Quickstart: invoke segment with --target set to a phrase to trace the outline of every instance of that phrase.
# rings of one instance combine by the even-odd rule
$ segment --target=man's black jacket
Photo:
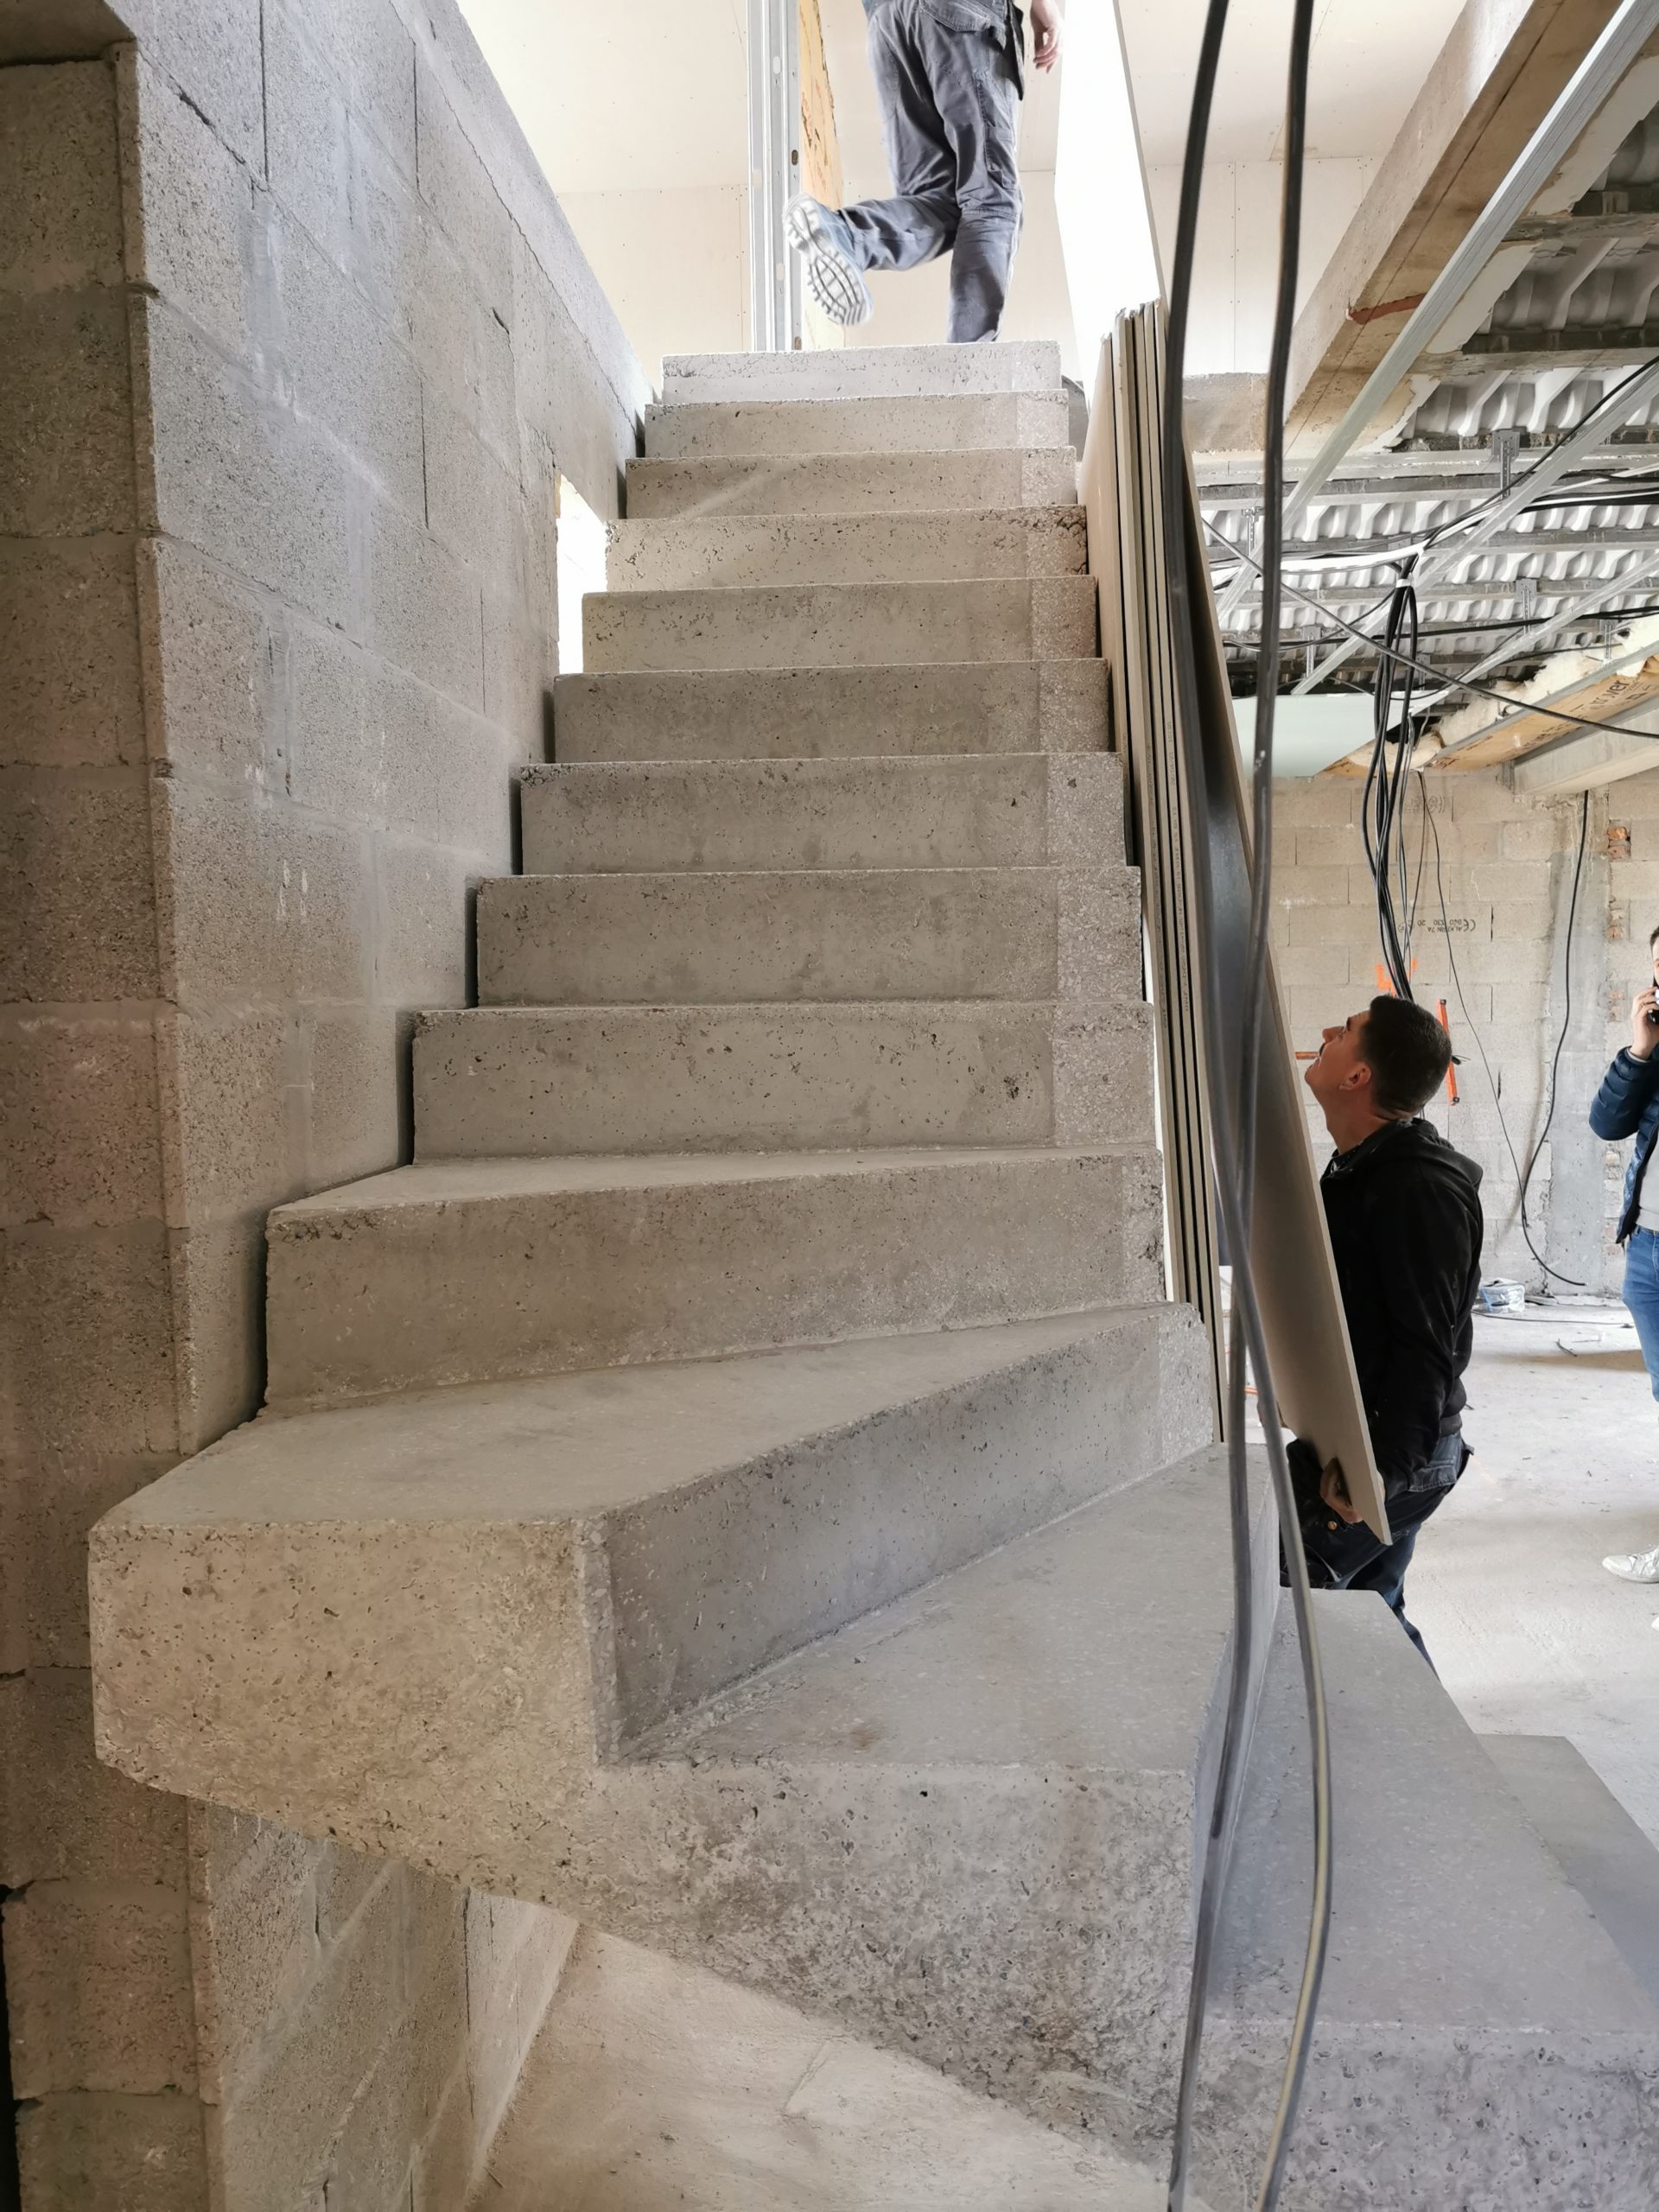
[[[1479,1285],[1484,1222],[1478,1192],[1481,1169],[1454,1149],[1425,1119],[1393,1122],[1348,1152],[1333,1155],[1323,1173],[1321,1191],[1366,1415],[1379,1472],[1389,1489],[1414,1486],[1443,1433],[1455,1427],[1466,1401],[1461,1380],[1472,1345],[1472,1312]]]
[[[1623,1245],[1637,1225],[1645,1174],[1659,1135],[1659,1052],[1638,1060],[1628,1049],[1621,1049],[1610,1065],[1588,1115],[1592,1132],[1607,1141],[1618,1141],[1634,1135],[1637,1139],[1626,1169],[1617,1241]]]

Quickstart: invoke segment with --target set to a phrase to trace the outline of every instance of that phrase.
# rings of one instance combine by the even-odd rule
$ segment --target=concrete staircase
[[[1230,1599],[1223,1485],[1200,1332],[1162,1296],[1160,1197],[1137,916],[1055,351],[1014,346],[671,364],[584,639],[588,673],[558,684],[556,764],[524,777],[523,876],[480,891],[477,1007],[427,1017],[414,1039],[415,1162],[277,1211],[270,1224],[268,1411],[105,1520],[92,1546],[95,1661],[103,1755],[135,1777],[562,1910],[756,1989],[1094,2139],[1122,2163],[1124,2208],[1153,2203],[1170,2120],[1192,1909],[1229,1663]],[[1306,2211],[1649,2206],[1659,2191],[1659,2018],[1391,1621],[1357,1599],[1334,1605],[1328,1637],[1345,1766],[1338,1948],[1289,2204]],[[1267,1679],[1205,2132],[1204,2188],[1231,2212],[1270,2116],[1297,1955],[1295,1745],[1280,1653]],[[1263,1613],[1277,1596],[1270,1515],[1256,1547]],[[1530,2193],[1503,2193],[1522,2143]]]

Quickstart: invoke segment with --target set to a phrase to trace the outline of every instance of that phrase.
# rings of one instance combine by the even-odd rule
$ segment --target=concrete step
[[[667,355],[663,361],[664,404],[888,398],[1058,391],[1061,382],[1060,348],[1052,341],[1004,341],[993,346],[935,345],[830,348],[785,353],[702,353]]]
[[[753,585],[823,584],[1084,575],[1088,568],[1084,511],[1072,505],[930,514],[629,520],[610,525],[605,575],[610,591],[697,589]]]
[[[1033,1146],[1154,1141],[1149,1008],[1138,997],[1113,1003],[763,1005],[685,1007],[464,1009],[422,1016],[413,1039],[415,1128],[419,1159],[950,1145]]]
[[[277,1209],[269,1219],[268,1402],[286,1408],[424,1387],[687,1358],[857,1337],[969,1327],[1155,1298],[1161,1290],[1160,1163],[1149,1147],[1045,1151],[981,1148],[756,1155],[694,1155],[442,1161],[404,1167]]]
[[[692,403],[645,409],[645,454],[652,460],[690,460],[741,455],[760,456],[976,450],[1047,447],[1072,451],[1070,403],[1065,392],[1050,392],[783,402]]]
[[[1585,1901],[1650,1999],[1659,2005],[1659,1850],[1573,1745],[1563,1736],[1482,1735],[1483,1746],[1567,1878]]]
[[[404,1449],[333,1447],[295,1422],[258,1424],[117,1510],[94,1538],[93,1600],[103,1754],[130,1775],[559,1909],[817,2012],[1043,2117],[1092,2081],[1115,2091],[1104,2140],[1158,2159],[1175,2062],[1198,1858],[1210,1803],[1231,1624],[1224,1484],[1219,1454],[1206,1450],[982,1554],[757,1672],[753,1664],[802,1604],[832,1623],[829,1592],[869,1603],[917,1567],[919,1532],[944,1511],[968,1543],[982,1544],[1022,1481],[1055,1503],[1104,1443],[1109,1374],[1078,1347],[1039,1356],[1027,1381],[942,1377],[935,1405],[837,1412],[814,1376],[821,1444],[792,1446],[798,1396],[689,1379],[618,1434],[614,1466],[588,1457],[581,1428],[533,1414],[516,1430],[505,1478],[480,1467],[470,1392],[441,1429],[408,1426]],[[1272,1516],[1258,1516],[1257,1587],[1272,1617]],[[743,1668],[737,1688],[687,1714],[681,1700]],[[288,1448],[256,1484],[245,1466],[264,1437]],[[701,1475],[699,1432],[726,1440]],[[1120,1397],[1133,1429],[1148,1394]],[[668,1717],[641,1738],[632,1728],[664,1706]]]
[[[469,1529],[533,1546],[579,1535],[607,1595],[604,1648],[590,1656],[598,1736],[606,1745],[626,1744],[871,1610],[1095,1498],[1132,1484],[1211,1440],[1209,1357],[1192,1313],[1157,1305],[952,1332],[427,1392],[251,1425],[224,1441],[124,1517],[130,1531],[163,1528],[240,1503],[241,1540],[251,1548],[329,1523],[372,1578],[374,1550],[393,1529],[413,1546],[465,1548]]]
[[[594,594],[583,599],[583,667],[594,672],[703,669],[758,669],[1089,658],[1096,647],[1096,586],[1090,576],[1077,575],[1041,579],[821,584]]]
[[[1109,742],[1109,707],[1106,664],[1096,658],[1070,660],[753,671],[711,671],[560,677],[554,684],[555,748],[560,762],[652,760],[778,759],[1046,752],[1072,755],[1097,752]]]
[[[559,764],[527,769],[520,779],[523,871],[527,874],[702,869],[938,868],[1122,863],[1124,855],[1122,765],[1114,755],[1055,756],[1042,753],[752,761]]]
[[[957,512],[985,508],[1066,507],[1077,502],[1077,458],[1068,447],[969,451],[729,458],[694,461],[632,460],[627,463],[626,512],[630,519]]]
[[[1136,874],[1120,867],[598,874],[493,879],[480,887],[476,916],[478,993],[484,1005],[685,1005],[873,1000],[1097,999],[1128,996],[1141,978],[1141,921]]]
[[[1525,1818],[1483,1748],[1378,1599],[1333,1592],[1317,1600],[1334,1750],[1338,1866],[1332,1939],[1303,2108],[1282,2202],[1285,2211],[1505,2212],[1646,2212],[1659,2193],[1659,2013]],[[1257,1733],[1218,1965],[1199,2184],[1220,2204],[1240,2203],[1276,2096],[1306,1935],[1309,1854],[1306,1735],[1294,1651],[1282,1624]]]

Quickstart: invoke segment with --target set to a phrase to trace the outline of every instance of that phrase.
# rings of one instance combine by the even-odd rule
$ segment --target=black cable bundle
[[[1210,1975],[1233,1841],[1255,1641],[1246,1433],[1246,1361],[1253,1373],[1289,1575],[1309,1722],[1313,1814],[1313,1894],[1303,1974],[1255,2212],[1272,2212],[1279,2199],[1309,2050],[1329,1941],[1332,1846],[1329,1727],[1306,1564],[1250,1259],[1257,1078],[1265,1004],[1271,880],[1273,727],[1278,679],[1282,516],[1269,502],[1262,566],[1267,577],[1252,778],[1251,903],[1238,1066],[1226,1069],[1211,850],[1202,832],[1193,842],[1193,876],[1206,1030],[1214,1047],[1205,1058],[1216,1199],[1234,1274],[1228,1368],[1229,1502],[1232,1535],[1235,1615],[1229,1700],[1203,1872],[1167,2197],[1170,2212],[1183,2212],[1186,2190]],[[1229,0],[1210,0],[1195,78],[1169,295],[1161,459],[1170,624],[1182,744],[1197,753],[1201,741],[1194,614],[1195,595],[1210,592],[1201,541],[1188,538],[1189,491],[1184,428],[1184,361],[1205,150]],[[1294,316],[1313,0],[1294,0],[1287,85],[1281,257],[1267,400],[1264,461],[1268,483],[1282,480],[1289,346]]]
[[[1415,906],[1405,850],[1405,810],[1414,737],[1410,721],[1414,657],[1418,650],[1418,607],[1414,590],[1408,577],[1398,585],[1389,602],[1375,692],[1374,736],[1360,815],[1367,863],[1375,886],[1379,934],[1386,969],[1396,995],[1412,1000],[1410,950]],[[1397,701],[1398,731],[1391,736]]]

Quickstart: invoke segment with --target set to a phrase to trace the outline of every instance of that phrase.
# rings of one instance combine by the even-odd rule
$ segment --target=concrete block
[[[764,762],[571,764],[530,769],[520,780],[520,812],[524,873],[741,869],[930,868],[1113,864],[1124,855],[1122,764],[1112,755],[1054,756],[1036,754]]]
[[[419,124],[417,175],[420,194],[449,238],[488,308],[505,322],[512,323],[513,296],[512,222],[496,188],[455,112],[446,89],[424,55],[416,63],[416,81]]]
[[[513,297],[511,322],[519,411],[559,457],[562,468],[596,513],[608,518],[620,512],[622,472],[638,450],[638,423],[632,408],[617,396],[620,387],[596,356],[589,335],[596,325],[585,315],[580,325],[569,301],[577,295],[550,278],[535,248],[516,226],[512,234]]]
[[[499,854],[510,850],[512,772],[516,750],[496,726],[398,671],[371,663],[367,708],[369,727],[377,738],[378,772],[384,783],[378,817],[401,835],[472,853]]]
[[[1469,891],[1478,899],[1498,906],[1512,906],[1549,900],[1551,872],[1547,861],[1541,864],[1535,859],[1508,859],[1502,861],[1478,861],[1465,870]]]
[[[370,528],[366,640],[373,650],[464,705],[480,710],[484,705],[481,591],[478,578],[460,566],[433,537],[391,506],[377,502]]]
[[[62,1230],[45,1223],[9,1230],[0,1244],[0,1275],[5,1311],[31,1316],[30,1330],[14,1338],[11,1360],[18,1433],[38,1447],[58,1452],[145,1455],[166,1451],[176,1443],[177,1421],[171,1364],[172,1290],[167,1234],[158,1221],[106,1230]]]
[[[1092,656],[1096,644],[1094,580],[1080,576],[1043,580],[824,585],[591,594],[583,602],[583,668],[595,672],[732,668],[793,668],[996,660],[1071,659]]]
[[[417,2150],[413,2182],[413,2212],[449,2212],[449,2208],[467,2202],[478,2176],[478,2165],[486,2146],[474,2114],[470,2082],[464,2071],[450,2084]]]
[[[313,812],[378,826],[386,821],[392,799],[388,737],[381,714],[376,711],[383,685],[405,680],[337,631],[297,623],[286,628],[277,647],[277,682],[280,688],[284,769],[282,792]],[[407,780],[400,785],[400,802],[415,811],[423,830],[435,828],[435,804],[429,782],[429,763],[401,760]]]
[[[1328,945],[1311,944],[1287,948],[1274,956],[1274,968],[1279,980],[1283,986],[1325,985],[1348,987],[1357,968],[1353,949],[1344,944]],[[1362,983],[1369,982],[1369,975],[1360,978]]]
[[[407,2205],[410,2170],[417,2149],[437,2119],[443,2093],[467,2045],[466,1990],[460,1945],[452,1942],[453,1986],[435,1986],[398,2020],[348,2116],[330,2163],[327,2192],[346,2205],[392,2208]]]
[[[625,521],[610,525],[606,580],[611,591],[691,589],[762,584],[866,584],[873,582],[1082,575],[1088,567],[1084,510],[1073,506],[958,513]]]
[[[0,1013],[0,1228],[44,1219],[63,1229],[114,1225],[161,1216],[162,1190],[155,1039],[148,1018],[115,1014],[74,1016]]]
[[[358,2087],[366,2076],[398,2012],[401,1987],[400,1904],[395,1883],[379,1888],[346,1935],[327,1954],[300,2015],[289,2022],[287,2033],[270,2037],[261,2069],[219,2109],[219,2154],[227,2171],[257,2179],[272,2207],[308,2203],[308,2191],[321,2187]]]
[[[1304,866],[1299,863],[1292,866],[1275,865],[1273,875],[1273,893],[1275,902],[1287,906],[1335,906],[1347,905],[1350,893],[1351,870],[1344,865]]]
[[[381,144],[407,177],[416,175],[417,133],[415,43],[393,0],[312,0],[314,22],[321,22],[344,65],[353,109],[372,128]]]
[[[436,1163],[408,1168],[278,1211],[269,1224],[269,1400],[289,1406],[397,1389],[683,1357],[889,1332],[966,1327],[1152,1295],[1161,1243],[1156,1157],[1132,1150],[1033,1152],[925,1152]],[[779,1270],[779,1256],[810,1249],[814,1267]],[[362,1306],[365,1268],[378,1286],[372,1316]]]
[[[1505,861],[1546,861],[1565,847],[1561,823],[1558,818],[1548,814],[1532,814],[1500,824],[1500,851]]]
[[[257,176],[265,175],[261,0],[225,0],[210,10],[158,9],[149,22],[147,57],[174,79],[203,113],[217,133]]]
[[[838,870],[537,877],[488,880],[480,888],[477,920],[479,996],[487,1005],[729,1004],[759,1001],[1109,998],[1128,994],[1138,981],[1141,918],[1136,881],[1127,869],[1029,868]]]
[[[326,426],[349,449],[365,476],[417,522],[423,516],[425,496],[423,457],[423,396],[417,367],[385,321],[356,285],[298,225],[282,224],[278,234],[283,358],[295,404],[302,415]]]
[[[226,1000],[287,1002],[298,997],[353,1001],[370,995],[370,949],[373,912],[369,855],[363,836],[282,804],[174,782],[163,786],[177,994],[181,1006],[200,1007]]]
[[[324,1847],[316,1863],[314,1881],[319,1929],[325,1942],[331,1944],[340,1938],[377,1889],[396,1882],[398,1871],[382,1858],[372,1857],[335,1843]]]
[[[264,603],[188,547],[168,537],[145,541],[138,553],[144,660],[157,750],[180,773],[261,792],[283,792],[291,772],[289,732],[283,726],[280,694],[284,637],[273,632]]]
[[[940,397],[906,397],[879,400],[714,403],[646,408],[645,417],[645,454],[652,460],[694,460],[731,457],[1052,448],[1071,449],[1069,412],[1065,394],[1058,391]]]
[[[1300,869],[1310,867],[1363,867],[1365,863],[1361,830],[1355,823],[1328,823],[1300,827],[1287,825],[1283,836],[1275,835],[1274,858],[1275,869],[1283,865],[1293,865]]]
[[[429,1159],[944,1144],[1059,1144],[1151,1141],[1150,1027],[1139,1001],[1113,1005],[936,1004],[658,1008],[466,1010],[423,1017],[414,1038],[415,1122],[419,1157]]]
[[[1313,779],[1275,779],[1274,804],[1276,823],[1294,829],[1352,826],[1357,820],[1362,785],[1352,779],[1322,776]]]
[[[86,1548],[90,1529],[103,1515],[175,1463],[177,1450],[143,1456],[72,1455],[42,1446],[30,1451],[29,1459],[0,1459],[0,1646],[9,1673],[28,1666],[85,1668],[88,1662]]]
[[[630,519],[957,512],[980,508],[1065,507],[1077,500],[1077,461],[1069,449],[1058,446],[1026,449],[728,458],[696,461],[634,460],[627,466],[626,511]]]
[[[119,284],[122,275],[122,214],[118,166],[113,73],[107,60],[12,67],[0,75],[0,205],[8,210],[4,238],[0,242],[0,291],[28,293]]]
[[[401,1124],[405,1062],[400,1014],[391,1007],[316,1009],[308,1017],[306,1043],[309,1061],[308,1109],[304,1157],[304,1188],[315,1190],[392,1166],[406,1154]]]
[[[8,365],[0,392],[0,536],[50,538],[130,530],[137,518],[126,297],[119,290],[91,289],[74,292],[0,294],[0,356]]]
[[[257,1212],[238,1219],[174,1231],[172,1241],[175,1277],[181,1306],[175,1343],[181,1448],[194,1452],[257,1411],[262,1382],[260,1344],[264,1251],[263,1225]]]
[[[20,541],[0,547],[0,763],[49,766],[139,763],[145,753],[132,547],[122,539]]]
[[[34,2212],[86,2212],[91,2206],[119,2205],[124,2212],[208,2212],[209,2198],[202,2107],[194,2093],[172,2091],[139,2096],[81,2094],[52,2094],[19,2111],[17,2125],[18,2155],[25,2200]]]
[[[387,838],[378,842],[376,855],[377,944],[375,991],[381,1001],[407,1007],[465,1003],[468,996],[473,963],[470,921],[476,864],[470,855]]]
[[[251,362],[263,333],[256,333],[251,313],[255,260],[253,181],[247,169],[177,86],[149,66],[139,47],[123,48],[116,66],[122,111],[122,152],[126,205],[136,211],[126,240],[126,275],[161,295],[237,359]]]
[[[261,1213],[305,1188],[302,1121],[307,1069],[304,1032],[296,1009],[280,1005],[260,1007],[223,1006],[178,1013],[165,1019],[166,1096],[176,1162],[170,1198],[175,1219],[196,1226]]]
[[[105,1889],[92,1884],[38,1881],[5,1903],[3,1917],[14,2089],[24,2100],[74,2090],[136,2094],[195,2088],[195,2044],[186,1900],[181,1889]]]
[[[429,397],[423,412],[427,523],[433,535],[478,573],[488,589],[499,594],[523,595],[524,570],[518,483],[464,421],[440,399]]]
[[[944,345],[830,348],[781,354],[673,354],[664,358],[662,385],[664,404],[908,398],[1011,392],[1054,392],[1060,387],[1059,346],[1049,341],[1007,341],[995,346],[968,349]]]
[[[173,1887],[182,1882],[185,1862],[185,1808],[182,1800],[140,1789],[96,1760],[93,1750],[92,1682],[85,1671],[41,1669],[0,1681],[0,1884],[18,1890],[35,1881],[70,1879]]]
[[[322,1948],[318,1932],[315,1876],[326,1846],[276,1827],[265,1827],[257,1847],[229,1879],[216,1883],[192,1912],[192,1940],[203,2091],[211,2102],[232,2102],[243,2083],[257,2074],[268,2045],[294,2031],[321,1968]]]
[[[419,275],[404,302],[412,349],[429,382],[475,429],[500,462],[511,468],[516,462],[518,441],[515,339],[480,297],[468,272],[434,217],[412,198],[399,219],[413,226]],[[543,396],[539,406],[543,415],[549,404]]]
[[[703,671],[634,675],[580,675],[559,678],[554,690],[556,751],[560,761],[889,757],[909,753],[1090,753],[1103,748],[1108,733],[1107,672],[1103,662],[1086,658],[1068,661],[743,671]]]
[[[1541,872],[1528,871],[1535,875],[1534,896],[1496,900],[1491,906],[1491,934],[1495,943],[1519,943],[1535,938],[1548,940],[1558,929],[1565,929],[1566,906],[1559,907],[1548,894],[1546,883],[1537,880]]]
[[[271,401],[211,351],[161,302],[143,301],[136,326],[143,335],[152,437],[151,461],[158,525],[250,581],[278,593],[317,618],[352,630],[359,620],[353,536],[359,488],[334,442]]]
[[[486,593],[483,606],[485,714],[500,732],[513,764],[547,758],[557,659],[557,626],[543,626],[521,602]]]
[[[286,5],[271,4],[264,20],[264,79],[270,191],[279,206],[297,219],[324,252],[343,267],[350,262],[353,241],[352,150],[346,100],[337,73],[308,34],[300,16]]]

